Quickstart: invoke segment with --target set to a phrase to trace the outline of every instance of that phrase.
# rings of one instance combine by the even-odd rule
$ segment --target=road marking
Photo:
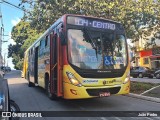
[[[139,120],[139,118],[142,119],[139,117],[129,117],[132,118],[134,120]]]
[[[108,120],[108,119],[104,117],[100,117],[100,119],[104,120]]]
[[[123,120],[117,117],[115,117],[115,119],[119,120]]]
[[[155,120],[148,117],[129,117],[135,120],[145,120],[143,119],[147,120],[145,119],[151,120]],[[159,120],[159,119],[158,118],[158,120]]]
[[[154,120],[148,117],[144,117],[144,118],[150,120]]]
[[[141,95],[142,95],[156,88],[160,87],[160,85],[156,86],[148,90],[147,90],[140,94]]]
[[[160,120],[160,117],[152,117],[158,120]]]

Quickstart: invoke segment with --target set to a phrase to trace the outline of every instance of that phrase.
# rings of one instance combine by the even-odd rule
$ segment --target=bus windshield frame
[[[117,29],[120,31],[116,31],[116,30],[115,26],[116,27],[121,25],[118,26],[116,22],[114,27],[113,26],[114,22],[112,22],[112,29],[110,26],[110,29],[102,28],[92,27],[94,26],[90,25],[88,27],[86,23],[82,24],[84,25],[79,25],[80,23],[80,21],[78,25],[73,22],[73,17],[71,21],[70,19],[70,22],[66,22],[68,23],[66,28],[67,48],[67,56],[69,64],[70,64],[75,67],[79,69],[88,70],[116,70],[121,69],[125,70],[128,65],[128,56],[127,41],[126,41],[124,29]],[[116,38],[116,35],[120,35],[123,36],[124,43],[123,48],[125,48],[125,59],[122,60],[121,58],[117,59],[116,63],[117,62],[121,62],[125,61],[124,66],[121,67],[119,64],[119,66],[115,65],[115,59],[113,55],[114,54],[103,57],[105,56],[103,54],[102,57],[100,60],[104,62],[100,63],[104,65],[99,65],[99,67],[91,67],[93,68],[87,67],[79,67],[85,65],[78,65],[72,62],[71,58],[73,57],[73,53],[71,56],[71,52],[70,48],[71,46],[75,47],[75,45],[69,45],[70,43],[70,39],[71,39],[74,37],[69,35],[69,34],[73,32],[74,31],[81,31],[80,35],[81,33],[85,34],[83,39],[81,37],[81,42],[82,40],[86,42],[84,39],[88,39],[88,42],[91,42],[90,47],[92,47],[92,51],[94,51],[95,55],[93,59],[93,57],[87,58],[91,60],[86,62],[88,62],[88,63],[96,60],[94,59],[99,59],[100,57],[98,49],[101,47],[103,47],[102,49],[104,49],[103,43],[101,43],[101,46],[98,48],[96,43],[94,42],[93,37],[91,32],[94,32],[100,34],[99,36],[99,40],[102,42],[103,41],[102,39],[103,35],[108,34],[112,34],[112,40],[113,42]],[[90,17],[88,21],[88,23],[92,22],[93,25],[94,20],[95,21],[98,21],[102,23],[107,23],[109,21],[102,20],[102,22],[98,19],[95,19],[95,17],[92,21]],[[79,46],[80,51],[82,51],[86,48],[82,48],[85,46]],[[82,59],[78,57],[81,55],[77,56],[74,57],[78,59],[76,60],[78,60]],[[106,67],[106,63],[107,65],[109,61],[111,63],[110,65]],[[85,21],[89,18],[81,18],[84,20],[82,21]],[[110,47],[113,49],[112,52],[113,53],[114,48]],[[72,31],[72,32],[68,32],[68,31]],[[70,38],[68,37],[70,36]],[[75,37],[74,39],[76,39]],[[102,51],[104,50],[100,50]],[[95,64],[94,62],[93,64]],[[92,66],[91,64],[90,66]],[[108,62],[105,62],[106,61]]]

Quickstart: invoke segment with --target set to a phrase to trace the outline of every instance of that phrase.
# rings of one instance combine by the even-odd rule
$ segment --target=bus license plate
[[[106,97],[110,96],[110,92],[103,92],[98,94],[100,95],[98,96],[102,97]]]

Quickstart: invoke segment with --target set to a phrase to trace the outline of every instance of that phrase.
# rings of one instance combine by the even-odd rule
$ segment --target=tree
[[[12,61],[15,66],[15,69],[22,69],[22,66],[24,54],[25,50],[40,36],[40,34],[36,32],[38,31],[30,27],[30,23],[25,21],[23,21],[21,20],[17,25],[12,28],[12,32],[11,33],[12,37],[11,37],[15,42],[17,44],[13,45],[11,43],[8,47],[8,57],[12,57],[13,58]]]
[[[31,9],[26,9],[27,12],[24,18],[31,21],[30,23],[32,27],[33,27],[41,31],[43,31],[47,29],[54,21],[64,14],[68,13],[75,14],[80,14],[98,17],[107,18],[117,21],[121,22],[124,26],[126,30],[127,36],[129,38],[133,40],[133,42],[142,39],[146,39],[147,41],[147,37],[154,33],[154,39],[152,41],[153,44],[157,33],[158,31],[159,33],[160,23],[160,4],[159,0],[155,1],[156,0],[107,0],[109,1],[103,0],[39,0],[35,1],[31,0],[25,1],[27,0],[22,0],[20,6],[24,4],[24,3],[28,3],[29,4]]]

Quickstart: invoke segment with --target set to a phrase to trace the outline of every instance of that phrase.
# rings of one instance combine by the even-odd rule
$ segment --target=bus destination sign
[[[97,28],[103,29],[114,30],[116,29],[116,25],[115,24],[108,21],[96,19],[98,20],[95,19],[89,18],[84,18],[78,17],[68,16],[67,19],[67,23],[70,24],[74,25],[83,26]]]

